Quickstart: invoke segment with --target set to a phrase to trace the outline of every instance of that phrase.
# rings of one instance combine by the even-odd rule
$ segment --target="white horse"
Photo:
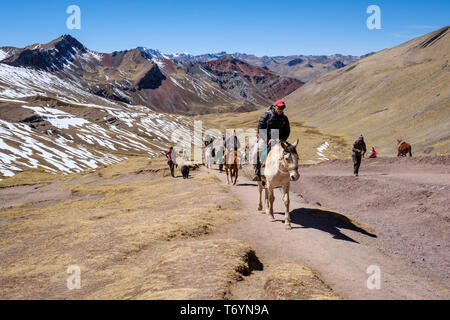
[[[284,196],[283,198],[285,206],[285,224],[287,229],[291,229],[289,204],[290,204],[289,196],[290,182],[298,181],[300,177],[298,170],[298,155],[296,150],[299,140],[297,139],[296,143],[292,145],[286,142],[278,140],[273,141],[271,150],[268,155],[265,163],[264,172],[262,172],[262,180],[266,182],[265,194],[266,214],[270,215],[272,221],[275,221],[273,212],[274,194],[274,188],[278,187],[282,187]],[[259,201],[258,210],[263,211],[262,200],[262,192],[263,188],[262,181],[258,182],[259,196]]]

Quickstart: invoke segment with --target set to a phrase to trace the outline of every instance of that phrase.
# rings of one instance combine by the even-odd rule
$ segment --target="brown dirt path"
[[[344,299],[450,299],[450,290],[440,282],[431,279],[410,264],[403,257],[392,254],[382,246],[383,242],[379,235],[379,231],[366,225],[367,221],[350,220],[346,216],[320,206],[312,206],[302,197],[291,192],[291,217],[294,229],[290,231],[285,230],[283,222],[284,215],[276,214],[277,221],[272,223],[267,215],[257,211],[257,189],[256,184],[241,176],[237,186],[231,188],[233,194],[241,200],[240,218],[238,222],[223,226],[222,230],[211,237],[216,238],[226,237],[241,240],[247,243],[253,248],[264,267],[264,271],[254,271],[252,275],[233,287],[231,298],[237,299],[260,299],[264,282],[262,273],[269,272],[278,265],[289,263],[304,264],[319,272],[322,280],[333,288],[334,292]],[[379,266],[381,271],[381,290],[371,290],[367,289],[367,281],[370,275],[366,273],[368,267],[373,265]],[[285,209],[281,199],[281,192],[276,191],[275,212],[281,212]],[[208,171],[215,174],[226,184],[226,176],[213,169]],[[322,193],[327,195],[327,190],[323,189]]]
[[[318,203],[370,224],[377,232],[379,239],[378,248],[403,259],[429,277],[450,287],[450,206],[450,155],[441,157],[391,158],[381,158],[373,160],[364,159],[359,178],[353,178],[351,161],[333,161],[315,166],[301,166],[302,179],[293,186],[293,191],[303,195],[304,199],[312,203]]]

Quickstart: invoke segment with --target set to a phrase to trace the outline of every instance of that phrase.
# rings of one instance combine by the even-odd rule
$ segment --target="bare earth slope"
[[[257,212],[257,187],[242,176],[232,192],[243,201],[242,211],[246,213],[239,222],[221,231],[229,237],[233,236],[247,243],[258,252],[258,257],[265,262],[265,270],[269,270],[273,264],[288,263],[305,263],[320,273],[322,279],[333,288],[334,292],[344,299],[450,299],[450,274],[448,241],[450,194],[448,163],[450,158],[440,158],[418,159],[404,163],[396,164],[390,159],[377,160],[367,169],[368,164],[364,163],[364,174],[355,180],[348,162],[336,160],[322,165],[301,167],[301,181],[292,185],[291,198],[291,217],[294,228],[291,232],[283,230],[284,208],[280,191],[275,193],[275,212],[280,212],[276,223],[271,223],[267,215]],[[382,283],[380,290],[367,290],[366,282],[369,276],[366,272],[370,265],[380,266]],[[237,292],[249,293],[259,281],[247,282],[252,289],[245,290],[245,284],[239,284]],[[385,204],[374,204],[380,194],[385,198]],[[403,172],[398,170],[399,166],[405,168]],[[405,203],[397,206],[399,200]]]
[[[450,110],[450,27],[446,27],[393,48],[384,50],[338,70],[332,72],[308,83],[287,97],[288,113],[295,120],[333,134],[347,137],[353,141],[361,133],[365,134],[370,145],[374,145],[385,154],[391,154],[395,152],[396,139],[404,139],[413,145],[413,154],[450,154],[450,124],[449,120]]]
[[[385,159],[363,160],[360,177],[356,178],[352,176],[352,162],[336,160],[315,166],[302,166],[300,170],[302,178],[299,183],[294,185],[293,191],[303,195],[304,199],[311,203],[317,203],[367,223],[374,228],[378,238],[374,246],[386,254],[403,259],[405,263],[421,270],[425,275],[450,287],[450,206],[450,156],[443,157],[421,157],[409,159]]]
[[[253,270],[263,270],[265,261],[260,261],[251,247],[244,242],[225,236],[208,240],[209,235],[221,230],[222,226],[238,219],[240,201],[230,193],[231,189],[212,174],[194,171],[188,180],[182,179],[178,170],[176,180],[170,177],[164,160],[154,159],[150,161],[145,157],[133,157],[125,162],[89,172],[64,176],[29,171],[0,182],[0,299],[151,299],[236,299],[235,283],[251,276]],[[337,297],[312,269],[299,264],[281,264],[265,273],[263,281],[268,286],[259,293],[267,299],[329,299]],[[81,290],[67,289],[68,266],[79,266],[81,273]]]
[[[298,299],[450,299],[448,284],[448,214],[449,210],[448,157],[407,159],[397,165],[392,159],[380,159],[369,164],[364,161],[361,178],[350,177],[349,162],[337,161],[301,168],[302,178],[292,189],[304,195],[291,194],[293,231],[286,231],[283,224],[283,216],[279,214],[275,223],[256,210],[257,187],[242,176],[237,187],[225,186],[225,175],[215,170],[194,172],[189,180],[169,178],[163,161],[137,157],[99,170],[63,176],[30,171],[2,181],[0,191],[0,296],[4,299]],[[82,290],[69,291],[66,286],[68,265],[78,265],[82,272]],[[377,265],[381,270],[381,290],[367,289],[367,267]],[[276,213],[283,210],[280,194],[277,190],[275,207]],[[379,195],[387,200],[380,204]],[[399,199],[403,204],[396,207]]]
[[[220,238],[225,236],[246,242],[258,253],[258,257],[264,262],[264,271],[258,271],[230,290],[236,293],[237,298],[253,297],[261,298],[255,294],[264,283],[259,277],[264,279],[263,272],[271,272],[277,265],[289,263],[306,264],[318,272],[322,280],[333,288],[334,293],[345,299],[450,299],[448,279],[436,273],[449,274],[448,261],[448,249],[444,248],[447,242],[444,237],[439,240],[443,250],[432,250],[427,253],[427,259],[441,261],[442,267],[430,270],[428,265],[412,264],[410,259],[400,252],[392,250],[395,241],[403,241],[405,246],[415,244],[409,236],[406,240],[401,237],[413,231],[412,222],[400,224],[394,213],[382,216],[382,221],[374,221],[365,215],[359,214],[359,210],[348,210],[352,207],[343,196],[339,207],[333,206],[333,202],[327,202],[328,208],[316,205],[314,201],[318,194],[326,199],[333,190],[333,186],[325,188],[310,184],[306,174],[307,169],[303,168],[301,181],[293,186],[294,191],[311,193],[310,197],[302,197],[291,192],[291,217],[294,230],[286,231],[283,224],[284,216],[281,192],[275,191],[275,208],[277,222],[272,223],[267,215],[257,212],[257,186],[242,176],[231,192],[242,201],[239,221],[224,226],[216,236]],[[379,266],[381,271],[381,290],[371,290],[367,289],[367,268],[374,265]],[[434,229],[424,229],[428,237],[438,237],[430,234],[439,230],[441,236],[448,228],[441,221],[433,220]],[[401,232],[388,239],[389,230],[397,227]],[[365,201],[364,196],[356,193],[354,201]],[[319,176],[327,169],[313,166]],[[393,183],[387,178],[382,189]],[[335,188],[342,184],[336,176]],[[226,182],[224,175],[216,173],[222,181]],[[408,214],[401,211],[402,216]],[[390,169],[388,164],[384,169]]]

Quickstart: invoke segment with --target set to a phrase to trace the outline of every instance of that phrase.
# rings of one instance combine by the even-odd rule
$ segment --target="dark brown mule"
[[[406,157],[409,152],[409,156],[412,157],[412,149],[411,145],[401,140],[397,140],[398,146],[397,144],[398,150],[398,157]]]
[[[238,152],[236,151],[231,151],[233,152],[228,152],[226,156],[225,167],[226,172],[227,176],[227,181],[229,185],[230,183],[229,175],[231,178],[231,184],[236,185],[238,177]]]

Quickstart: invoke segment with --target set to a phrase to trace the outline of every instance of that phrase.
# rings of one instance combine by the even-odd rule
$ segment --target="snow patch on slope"
[[[324,160],[326,161],[330,160],[324,155],[324,153],[328,148],[330,143],[326,142],[317,148],[317,155],[318,155],[320,160]]]
[[[7,58],[8,55],[7,54],[4,50],[0,49],[0,61],[6,58]]]

